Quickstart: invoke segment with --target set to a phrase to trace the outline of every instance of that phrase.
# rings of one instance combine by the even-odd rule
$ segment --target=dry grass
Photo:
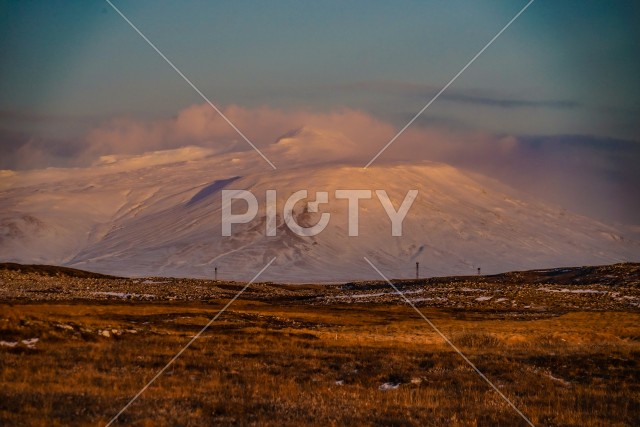
[[[457,426],[524,425],[523,420],[408,307],[400,305],[275,306],[265,303],[238,300],[178,361],[123,414],[118,422],[129,425],[448,425]],[[11,341],[39,337],[35,350],[22,345],[0,348],[0,425],[104,425],[199,330],[225,301],[205,303],[50,304],[1,304],[0,340]],[[640,420],[639,314],[626,312],[577,312],[534,320],[512,320],[479,314],[465,318],[453,312],[425,309],[426,315],[537,425],[564,426],[637,425]],[[401,383],[397,390],[380,391],[379,386],[386,382]],[[121,334],[107,338],[97,334],[100,330],[115,330]]]

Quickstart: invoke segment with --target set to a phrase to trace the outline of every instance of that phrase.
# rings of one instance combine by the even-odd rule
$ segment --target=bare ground
[[[522,418],[384,282],[364,282],[329,286],[254,284],[119,417],[116,424],[143,425],[526,425]],[[397,281],[396,286],[536,425],[561,426],[639,425],[640,421],[640,264],[510,273],[503,275]],[[243,287],[240,283],[164,278],[128,279],[87,275],[54,268],[5,265],[0,270],[0,425],[104,425]]]

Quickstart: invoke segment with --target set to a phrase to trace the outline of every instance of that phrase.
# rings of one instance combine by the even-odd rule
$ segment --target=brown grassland
[[[405,303],[340,303],[319,305],[240,298],[139,397],[118,419],[115,425],[155,426],[160,425],[445,425],[455,426],[526,425],[522,418],[492,389]],[[104,425],[228,302],[228,298],[203,301],[9,301],[0,302],[0,340],[20,344],[0,347],[0,425]],[[464,311],[423,306],[422,310],[535,425],[558,426],[640,425],[640,311],[571,311],[527,317],[508,316],[492,311]],[[383,383],[400,384],[396,389],[379,390]],[[30,347],[19,342],[35,337],[40,340]]]

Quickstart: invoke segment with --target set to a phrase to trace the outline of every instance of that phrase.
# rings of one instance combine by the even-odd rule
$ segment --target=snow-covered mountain
[[[0,171],[0,261],[58,264],[117,275],[211,277],[216,266],[220,278],[248,280],[275,255],[276,262],[261,276],[261,280],[300,282],[380,278],[362,258],[367,257],[390,277],[414,277],[416,262],[420,262],[422,275],[474,274],[479,266],[484,274],[510,270],[633,261],[640,259],[640,245],[615,228],[544,203],[489,178],[461,171],[447,165],[424,162],[385,164],[364,169],[359,165],[336,164],[334,147],[346,144],[340,137],[302,129],[285,136],[265,152],[280,166],[274,172],[253,152],[218,154],[194,147],[130,157],[109,156],[93,167],[80,169],[51,169],[21,172]],[[403,237],[391,237],[391,222],[375,194],[359,204],[359,237],[347,236],[348,201],[334,199],[335,189],[386,190],[396,209],[410,188],[419,192],[403,223]],[[329,204],[320,205],[319,213],[306,212],[303,202],[295,206],[295,216],[300,223],[315,224],[323,211],[332,214],[328,227],[315,237],[301,237],[288,230],[281,211],[289,195],[305,188],[313,201],[316,190],[329,192]],[[223,189],[250,190],[260,202],[257,218],[246,224],[234,224],[231,237],[221,236],[221,193]],[[277,190],[277,231],[275,237],[265,236],[266,190]],[[313,161],[298,162],[299,154],[317,143],[321,149]],[[232,209],[241,211],[247,204],[237,200]]]

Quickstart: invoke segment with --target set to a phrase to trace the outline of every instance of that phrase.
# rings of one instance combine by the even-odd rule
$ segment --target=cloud
[[[520,172],[504,167],[494,172],[497,178],[510,181],[511,185],[525,190],[551,202],[593,217],[633,224],[640,224],[640,199],[636,196],[640,183],[640,170],[637,166],[637,162],[640,157],[640,143],[633,141],[578,135],[542,135],[520,137],[517,148],[511,155]]]
[[[281,153],[296,151],[302,161],[306,156],[309,160],[319,155],[313,149],[332,154],[332,160],[343,154],[348,158],[353,158],[354,152],[366,152],[366,147],[379,145],[393,134],[394,127],[358,110],[344,109],[324,113],[305,110],[282,110],[265,107],[249,109],[233,105],[224,109],[225,116],[259,147]],[[219,153],[251,150],[249,146],[228,123],[207,104],[190,106],[179,112],[174,118],[145,121],[130,118],[116,118],[90,131],[86,137],[86,147],[80,155],[87,163],[101,156],[111,154],[134,154],[154,150],[165,150],[190,145],[197,145],[213,149]],[[307,138],[306,145],[293,147],[275,143],[282,135],[300,128],[315,129],[324,134],[327,138]]]
[[[69,139],[45,138],[22,132],[3,129],[0,129],[0,169],[36,169],[55,166],[60,167],[72,166],[77,164],[77,157],[81,151],[83,141],[78,139]]]
[[[406,130],[375,163],[406,161],[432,161],[441,162],[496,178],[507,184],[568,208],[591,216],[630,223],[639,223],[640,205],[635,194],[640,186],[640,177],[635,160],[640,158],[640,144],[630,141],[582,136],[528,136],[502,135],[478,130],[423,124],[418,121]],[[236,152],[239,158],[247,159],[253,156],[258,165],[262,161],[228,124],[209,105],[192,105],[170,118],[147,120],[125,117],[110,120],[90,130],[84,137],[71,140],[47,140],[13,132],[0,132],[0,167],[10,169],[42,168],[48,166],[85,166],[127,159],[127,164],[140,165]],[[398,128],[363,111],[347,108],[325,112],[304,109],[286,110],[267,107],[249,108],[232,105],[224,108],[224,114],[281,169],[319,163],[364,165],[394,136]],[[165,151],[158,156],[141,154]],[[176,152],[182,147],[197,147]]]
[[[579,102],[568,100],[535,100],[504,98],[500,98],[462,93],[451,92],[443,96],[443,99],[456,102],[460,102],[470,104],[476,104],[493,107],[508,108],[540,108],[563,109],[571,109],[580,107]]]
[[[172,117],[147,120],[130,117],[114,118],[92,128],[82,137],[71,140],[46,139],[20,134],[0,135],[3,140],[1,147],[3,154],[2,169],[24,169],[51,166],[84,166],[93,164],[103,156],[118,155],[134,155],[189,146],[199,146],[218,154],[251,150],[251,148],[225,120],[207,104],[196,104],[182,110]],[[302,109],[287,110],[268,107],[249,108],[232,105],[223,109],[225,116],[262,150],[269,153],[275,163],[284,158],[287,165],[324,162],[347,162],[363,165],[397,133],[397,127],[360,110],[345,108],[324,112]],[[481,131],[434,124],[426,125],[416,123],[405,131],[389,149],[379,158],[380,162],[413,159],[432,160],[452,163],[483,162],[490,161],[503,152],[513,150],[517,142],[514,137]]]
[[[448,89],[439,96],[440,100],[464,104],[468,104],[511,109],[529,108],[574,109],[582,106],[578,101],[563,99],[527,99],[515,98],[476,89],[461,89],[452,87]],[[429,85],[391,81],[363,81],[344,84],[334,85],[334,89],[358,92],[385,92],[393,95],[424,99],[425,103],[438,93],[442,88]]]
[[[364,164],[398,132],[396,127],[363,111],[345,108],[327,112],[320,112],[302,109],[285,110],[266,107],[248,108],[233,105],[224,109],[224,114],[257,146],[277,164],[292,166],[314,163],[338,162]],[[207,104],[189,106],[172,118],[145,121],[129,118],[116,118],[90,131],[86,137],[86,146],[77,157],[86,164],[90,164],[102,156],[114,154],[136,154],[158,150],[165,150],[192,145],[197,145],[211,149],[215,154],[252,150],[236,131]],[[407,129],[389,149],[380,157],[379,162],[413,159],[445,161],[469,157],[477,160],[481,154],[512,149],[513,138],[496,135],[488,132],[452,129],[434,126],[414,126]]]

